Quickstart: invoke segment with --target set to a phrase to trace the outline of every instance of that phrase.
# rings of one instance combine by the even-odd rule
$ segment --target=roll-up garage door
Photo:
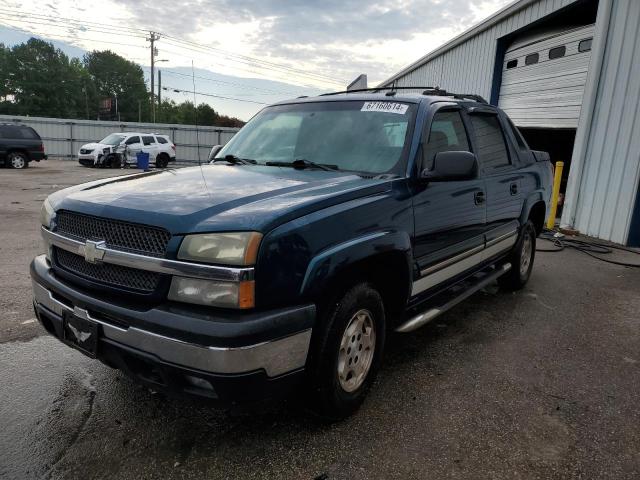
[[[514,41],[505,54],[499,100],[499,105],[519,127],[559,128],[577,128],[578,121],[591,53],[594,25],[589,25],[569,30],[541,33]]]

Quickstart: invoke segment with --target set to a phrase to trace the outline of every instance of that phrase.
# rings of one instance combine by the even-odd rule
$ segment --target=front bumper
[[[86,166],[92,166],[96,163],[97,159],[97,155],[91,154],[79,154],[78,157],[78,161],[81,165]]]
[[[306,361],[315,314],[315,307],[311,305],[266,312],[240,315],[234,312],[222,317],[187,312],[170,307],[156,307],[144,310],[108,303],[72,288],[55,276],[46,257],[43,255],[35,258],[31,265],[36,315],[47,331],[59,339],[63,339],[63,316],[71,314],[99,324],[98,359],[109,365],[120,369],[145,384],[172,392],[184,392],[217,399],[225,403],[235,403],[276,396],[288,390],[300,380]],[[208,385],[192,378],[204,380]]]

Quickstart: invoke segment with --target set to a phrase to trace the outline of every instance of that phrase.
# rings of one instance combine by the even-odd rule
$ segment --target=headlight
[[[245,281],[237,283],[233,282],[225,282],[173,276],[168,298],[172,300],[210,306],[214,306],[228,308],[238,308],[243,309],[255,307],[255,286],[254,281]]]
[[[49,228],[51,227],[51,223],[54,216],[55,216],[55,212],[53,208],[50,203],[48,198],[44,200],[41,210],[40,217],[41,223],[44,227]]]
[[[102,151],[103,153],[104,154],[109,154],[111,152],[111,148],[109,147],[105,148],[104,147]]]
[[[263,235],[257,232],[236,232],[234,233],[223,233],[188,235],[183,240],[178,253],[178,259],[218,264],[241,266],[255,265],[259,245]]]

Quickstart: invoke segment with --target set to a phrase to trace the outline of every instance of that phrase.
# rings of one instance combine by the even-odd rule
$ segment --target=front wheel
[[[499,286],[505,290],[512,291],[521,289],[529,280],[534,263],[536,246],[536,231],[533,223],[529,220],[522,228],[518,241],[507,261],[513,266],[510,271],[498,279]]]
[[[385,318],[383,302],[379,293],[369,283],[359,283],[348,290],[344,296],[329,306],[317,333],[314,337],[314,347],[308,368],[311,399],[315,410],[323,417],[333,420],[344,418],[355,412],[362,402],[375,377],[380,365],[385,342]]]

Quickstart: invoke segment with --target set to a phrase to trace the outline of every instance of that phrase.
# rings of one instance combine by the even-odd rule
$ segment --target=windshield
[[[105,138],[98,143],[104,144],[111,145],[118,145],[124,140],[125,136],[116,134],[111,134]]]
[[[257,163],[282,162],[289,163],[300,160],[331,166],[338,169],[376,174],[398,172],[406,155],[405,147],[417,105],[390,101],[343,101],[337,102],[322,102],[275,106],[266,108],[250,121],[215,157],[220,158],[230,155],[243,159],[253,160]]]

